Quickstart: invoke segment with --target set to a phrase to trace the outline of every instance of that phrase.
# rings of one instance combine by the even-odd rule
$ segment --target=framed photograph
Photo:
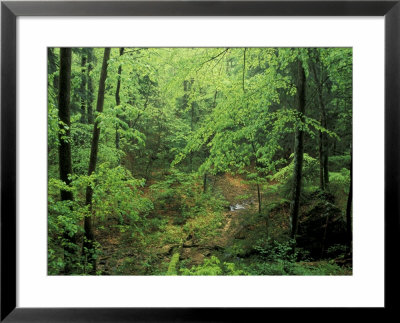
[[[239,321],[241,315],[265,315],[267,310],[370,308],[394,310],[394,291],[398,287],[395,260],[399,230],[399,102],[400,8],[399,1],[2,1],[1,11],[1,321],[104,322],[151,321]]]

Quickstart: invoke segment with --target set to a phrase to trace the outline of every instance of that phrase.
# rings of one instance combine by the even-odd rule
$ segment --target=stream
[[[245,205],[243,205],[238,203],[234,205],[231,205],[230,207],[230,211],[233,212],[239,210],[245,209],[246,208]]]

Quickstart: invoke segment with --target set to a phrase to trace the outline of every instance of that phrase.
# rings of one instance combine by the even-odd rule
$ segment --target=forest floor
[[[198,265],[202,263],[205,257],[220,254],[228,248],[233,245],[236,238],[244,239],[240,235],[247,223],[246,218],[257,211],[257,206],[256,202],[257,192],[254,187],[244,183],[240,177],[235,177],[229,174],[226,174],[216,179],[214,189],[219,190],[223,195],[229,205],[223,213],[222,223],[221,227],[217,230],[217,234],[206,239],[198,245],[190,243],[184,244],[181,258],[190,260],[188,265]],[[237,205],[244,208],[232,210],[230,209]]]
[[[97,232],[98,240],[101,246],[101,250],[98,261],[98,269],[104,275],[162,275],[166,273],[173,254],[178,253],[180,265],[189,268],[202,264],[204,260],[214,256],[224,261],[234,262],[238,261],[251,262],[255,247],[260,239],[265,239],[269,236],[277,237],[288,232],[289,222],[289,208],[287,202],[269,213],[268,217],[258,214],[257,187],[244,182],[240,176],[228,174],[213,177],[210,189],[214,192],[220,194],[225,201],[223,210],[218,213],[208,212],[204,215],[187,219],[184,223],[175,223],[174,221],[177,211],[167,207],[156,211],[166,222],[162,229],[156,229],[145,234],[143,239],[131,239],[121,230],[121,226],[110,220],[109,226],[101,232]],[[279,200],[272,194],[265,196],[262,202],[266,205]],[[320,262],[309,262],[310,266],[318,265]],[[233,210],[235,206],[239,208]]]
[[[185,241],[178,243],[148,243],[147,255],[138,255],[138,245],[127,245],[125,235],[120,231],[120,227],[116,223],[115,219],[110,219],[106,230],[98,230],[97,234],[98,240],[101,246],[101,250],[98,262],[98,269],[105,275],[118,273],[121,271],[126,274],[126,264],[133,257],[143,258],[143,256],[156,255],[156,259],[151,265],[166,268],[175,249],[180,249],[180,258],[189,266],[201,264],[205,258],[212,255],[221,254],[227,248],[232,245],[236,238],[243,239],[240,235],[247,222],[245,218],[257,211],[257,193],[256,188],[244,183],[240,177],[224,174],[225,175],[215,177],[213,183],[213,190],[221,192],[227,204],[219,219],[219,227],[214,231],[203,235],[206,237],[199,240],[192,235],[183,235]],[[157,232],[158,241],[166,240],[165,237],[173,232],[178,236],[182,236],[181,229],[182,225],[173,224],[174,210],[157,210],[169,219],[164,232]],[[238,204],[245,208],[231,211],[229,206],[234,206]],[[195,222],[196,219],[191,219],[188,223]]]

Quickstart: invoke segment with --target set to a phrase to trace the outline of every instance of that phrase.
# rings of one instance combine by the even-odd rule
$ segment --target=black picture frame
[[[385,16],[385,199],[385,308],[367,312],[371,319],[375,315],[382,320],[382,314],[396,309],[396,292],[399,286],[398,270],[395,261],[399,253],[400,221],[399,213],[400,147],[399,135],[400,103],[400,0],[390,1],[272,1],[261,0],[257,1],[83,1],[75,2],[39,1],[5,1],[1,3],[1,282],[1,313],[0,322],[162,322],[243,321],[242,316],[247,316],[246,321],[256,321],[273,311],[284,319],[288,310],[295,311],[298,319],[304,316],[306,309],[292,308],[254,308],[250,309],[238,308],[55,308],[16,308],[17,291],[16,287],[16,162],[16,130],[16,20],[18,16]],[[325,308],[330,318],[341,315],[335,309]]]

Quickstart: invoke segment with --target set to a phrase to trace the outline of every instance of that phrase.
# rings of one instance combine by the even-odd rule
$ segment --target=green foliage
[[[319,170],[319,164],[318,160],[310,156],[306,152],[303,155],[303,170],[302,172],[303,176],[303,180],[307,182],[313,182],[317,178]],[[286,166],[281,168],[278,172],[271,177],[272,180],[276,180],[282,183],[287,183],[291,180],[293,172],[294,167],[294,163],[293,154],[291,154],[290,157],[292,159],[290,163]]]
[[[49,232],[48,237],[48,275],[56,275],[62,273],[65,265],[64,254],[64,248],[66,248],[72,252],[76,251],[70,255],[74,264],[73,271],[80,271],[82,266],[82,260],[79,256],[80,246],[72,241],[70,239],[82,233],[82,227],[77,224],[83,219],[82,210],[78,207],[74,201],[59,201],[58,196],[60,189],[71,191],[71,188],[61,181],[56,179],[52,179],[49,181],[48,192],[48,228]]]
[[[178,244],[176,245],[182,244],[186,237],[187,236],[181,226],[180,226],[169,225],[165,227],[163,237],[162,243],[165,244]]]
[[[336,156],[330,156],[329,159],[329,167],[330,171],[335,172],[339,172],[341,169],[346,168],[350,168],[351,155],[338,155]]]
[[[170,173],[165,178],[165,179],[154,184],[150,188],[153,194],[153,200],[157,207],[159,208],[177,211],[176,215],[173,223],[183,225],[190,218],[199,217],[208,222],[205,216],[211,212],[220,213],[224,206],[224,202],[218,194],[204,194],[199,177],[195,174],[188,174],[181,172],[176,169],[171,169]],[[214,220],[214,222],[219,220]]]
[[[118,218],[120,224],[118,228],[123,233],[128,231],[131,238],[136,238],[136,234],[143,234],[143,228],[147,225],[145,217],[153,206],[150,200],[142,196],[139,190],[144,181],[134,179],[125,169],[119,166],[110,170],[107,164],[101,164],[97,172],[89,176],[72,176],[71,187],[58,180],[53,178],[49,180],[48,200],[49,260],[49,274],[60,274],[65,264],[63,257],[63,251],[66,246],[76,251],[74,273],[90,272],[90,268],[81,257],[80,252],[82,248],[78,243],[72,243],[64,236],[76,237],[82,240],[83,231],[82,222],[84,217],[89,215],[88,208],[85,203],[85,192],[87,185],[92,185],[94,192],[93,196],[92,211],[101,222],[108,218]],[[73,192],[74,201],[59,201],[59,193],[61,189]],[[96,258],[98,250],[87,250]],[[124,222],[130,225],[123,225]]]
[[[313,192],[316,188],[315,183],[317,183],[319,178],[319,164],[318,160],[310,156],[306,152],[303,155],[303,164],[302,173],[303,189],[301,195],[303,199],[306,192]],[[286,166],[281,168],[278,172],[271,176],[271,180],[279,182],[278,188],[281,196],[288,197],[292,196],[291,195],[293,177],[294,163],[293,153],[290,157],[292,159],[290,163]]]
[[[218,230],[222,225],[223,217],[220,212],[215,212],[209,211],[209,213],[202,215],[197,216],[193,221],[189,221],[183,225],[183,230],[188,236],[190,235],[194,239],[201,242],[206,239],[218,236]]]
[[[333,262],[327,262],[309,263],[305,262],[301,263],[296,263],[285,261],[280,262],[257,262],[248,267],[247,270],[250,275],[266,275],[273,276],[277,275],[282,276],[291,275],[308,276],[312,276],[349,275],[349,268],[343,268],[339,266]]]
[[[212,256],[208,259],[204,259],[203,265],[194,266],[190,269],[186,268],[182,268],[180,271],[181,275],[194,276],[206,276],[229,275],[245,275],[245,272],[235,267],[235,264],[226,262],[222,263],[216,256]]]
[[[224,256],[228,258],[231,257],[241,257],[245,255],[245,247],[244,247],[242,242],[240,241],[238,241],[233,244],[227,247],[225,250]]]
[[[168,271],[167,271],[166,275],[177,275],[177,268],[179,261],[179,253],[174,253],[174,255],[172,257],[168,267]]]
[[[297,251],[294,251],[295,242],[294,240],[290,240],[282,242],[268,238],[269,239],[260,239],[257,243],[254,249],[263,259],[267,261],[274,262],[278,261],[280,262],[284,261],[295,262],[297,259],[298,254]]]
[[[334,261],[327,261],[311,262],[307,261],[307,252],[299,248],[294,248],[294,241],[289,240],[284,242],[280,242],[276,240],[266,239],[260,239],[254,249],[257,251],[258,255],[249,265],[242,265],[242,269],[250,275],[311,275],[346,275],[349,273],[349,269],[338,266]],[[343,251],[342,247],[336,246],[328,252],[335,253],[339,249]],[[299,259],[304,259],[300,263]]]
[[[142,196],[140,189],[144,184],[143,180],[133,178],[130,172],[120,166],[113,168],[109,168],[108,164],[100,164],[97,173],[92,176],[91,180],[94,184],[93,203],[93,210],[97,216],[101,219],[112,216],[116,216],[129,223],[135,233],[138,229],[138,223],[142,223],[147,213],[153,209],[152,201]]]
[[[349,189],[350,183],[350,170],[345,168],[341,168],[340,172],[330,172],[329,175],[329,182],[330,182],[329,186],[331,191],[336,192],[343,192],[347,194]]]
[[[327,249],[326,253],[328,257],[344,257],[348,252],[348,247],[344,245],[338,244],[336,244],[331,246]]]
[[[58,115],[59,49],[48,48],[48,268],[51,275],[62,274],[66,266],[65,252],[73,251],[73,274],[87,274],[92,269],[82,255],[84,217],[91,217],[98,242],[93,250],[88,251],[98,260],[108,256],[105,248],[118,249],[111,257],[109,272],[117,274],[163,274],[167,271],[165,259],[171,256],[171,246],[179,248],[183,243],[208,244],[220,238],[226,225],[233,226],[239,224],[227,216],[227,206],[237,200],[253,200],[257,193],[230,192],[228,187],[222,189],[210,181],[227,172],[242,179],[243,186],[260,187],[263,207],[261,217],[248,211],[249,223],[268,222],[266,230],[283,240],[269,240],[256,244],[255,250],[258,254],[256,263],[248,268],[241,263],[221,263],[218,257],[205,258],[204,264],[187,269],[176,253],[171,258],[170,269],[174,274],[201,275],[282,274],[334,273],[334,264],[309,267],[294,262],[306,253],[301,250],[291,253],[291,243],[284,242],[285,224],[276,218],[286,218],[286,205],[289,200],[293,170],[292,150],[294,133],[299,129],[305,132],[302,198],[315,191],[319,177],[318,149],[319,132],[328,136],[329,151],[340,156],[329,156],[330,190],[342,206],[348,191],[352,118],[352,49],[346,48],[125,48],[123,56],[118,48],[111,49],[104,95],[104,108],[102,113],[95,112],[104,48],[73,48],[72,55],[70,104],[71,125],[61,124]],[[69,186],[59,180],[59,137],[71,144],[72,167],[71,182]],[[297,112],[297,62],[304,68],[306,76],[306,115],[302,116]],[[88,122],[90,110],[100,129],[96,171],[87,176],[94,124]],[[229,243],[224,251],[235,257],[245,256],[249,248],[243,243]],[[321,93],[326,108],[327,128],[322,126],[320,105],[316,93]],[[60,190],[71,191],[74,201],[60,201]],[[90,208],[86,203],[86,188],[94,189]],[[317,73],[323,84],[317,84]],[[98,274],[107,268],[100,267]]]
[[[165,176],[164,180],[159,181],[151,186],[150,188],[153,194],[153,198],[155,202],[158,206],[163,208],[166,207],[177,210],[182,210],[185,206],[185,204],[190,204],[183,201],[191,201],[190,205],[193,206],[194,192],[190,189],[195,187],[195,179],[193,175],[185,173],[175,169],[171,169],[170,173]]]

